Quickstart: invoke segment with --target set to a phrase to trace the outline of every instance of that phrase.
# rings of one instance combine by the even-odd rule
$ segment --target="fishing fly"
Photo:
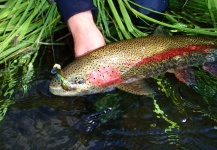
[[[56,74],[57,76],[60,80],[61,85],[64,90],[70,90],[70,86],[68,82],[64,77],[64,74],[62,70],[60,65],[58,64],[54,64],[53,69],[51,71],[52,74]]]

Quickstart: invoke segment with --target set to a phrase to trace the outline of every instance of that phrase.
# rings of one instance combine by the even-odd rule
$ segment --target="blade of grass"
[[[136,31],[135,33],[135,27],[132,22],[126,9],[124,4],[122,0],[118,0],[119,6],[120,6],[120,10],[124,19],[124,22],[126,26],[128,31],[132,34],[134,35],[132,36],[139,37],[144,36],[142,35],[138,35]]]
[[[208,0],[207,1],[207,5],[209,12],[212,22],[214,28],[216,28],[217,26],[216,25],[215,18],[214,14],[212,10],[213,3],[212,2],[214,1]]]
[[[47,34],[48,35],[51,33],[46,33],[46,30],[45,30],[48,24],[51,20],[52,16],[53,13],[56,8],[56,6],[52,5],[48,11],[47,16],[45,16],[46,19],[44,23],[40,33],[36,41],[36,45],[38,45],[38,44],[41,40],[42,34],[46,34],[45,35]]]
[[[130,39],[131,37],[129,33],[127,32],[125,27],[124,26],[118,13],[112,0],[108,0],[108,3],[113,14],[116,22],[117,22],[118,26],[120,30],[123,34],[126,39]],[[122,38],[121,40],[123,40]]]
[[[104,9],[107,9],[103,6],[105,6],[105,0],[100,0],[102,1],[96,0],[94,0],[94,4],[97,6],[98,10],[97,22],[96,24],[100,27],[102,32],[105,32],[106,36],[110,36],[109,37],[111,36],[109,29],[109,24],[107,18],[108,18],[106,14],[106,10]]]

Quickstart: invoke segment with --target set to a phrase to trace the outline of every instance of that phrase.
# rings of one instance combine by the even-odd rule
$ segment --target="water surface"
[[[146,149],[217,149],[217,123],[216,90],[211,97],[202,97],[194,87],[189,87],[181,83],[171,74],[166,74],[162,81],[163,85],[169,89],[171,88],[169,95],[166,96],[168,93],[162,91],[162,87],[158,85],[156,79],[149,79],[148,81],[157,92],[154,98],[150,97],[133,95],[119,90],[116,90],[109,93],[104,93],[80,97],[63,97],[55,96],[49,93],[48,86],[52,75],[50,71],[53,65],[53,57],[50,48],[45,49],[41,48],[36,60],[33,64],[34,72],[28,80],[28,86],[25,88],[22,77],[22,69],[18,72],[14,86],[14,93],[11,99],[14,103],[8,106],[6,114],[0,124],[0,149],[59,149],[68,149],[77,150],[92,149],[96,150],[105,149],[111,150],[118,149],[124,150],[133,149],[137,150]],[[62,47],[57,47],[58,50],[55,54],[56,61],[60,63],[67,59],[70,52],[65,51]],[[4,87],[2,93],[7,92],[7,87]],[[8,96],[3,96],[4,99]]]

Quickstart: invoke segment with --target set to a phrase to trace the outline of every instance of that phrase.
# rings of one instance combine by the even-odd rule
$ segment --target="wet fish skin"
[[[185,36],[176,36],[170,37],[158,35],[153,35],[147,37],[139,38],[123,41],[112,43],[98,49],[86,55],[75,60],[63,69],[65,81],[66,79],[70,86],[68,91],[63,89],[57,76],[54,77],[51,82],[49,87],[51,92],[55,95],[64,96],[79,96],[97,93],[104,91],[114,86],[120,89],[134,94],[147,95],[153,92],[153,91],[149,89],[141,79],[152,77],[164,73],[169,70],[174,70],[180,66],[187,66],[200,65],[208,61],[217,61],[217,48],[217,39],[213,37]]]

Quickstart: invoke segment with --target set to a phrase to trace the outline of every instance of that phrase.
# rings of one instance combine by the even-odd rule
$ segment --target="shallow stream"
[[[52,52],[49,48],[42,48],[36,58],[33,64],[33,72],[29,78],[27,84],[24,84],[24,78],[22,78],[23,66],[18,66],[19,70],[17,74],[13,76],[15,83],[11,86],[12,81],[3,81],[9,85],[2,88],[2,94],[1,98],[4,102],[8,99],[13,102],[4,109],[6,113],[0,124],[0,149],[4,150],[11,149],[19,150],[20,149],[33,150],[37,149],[42,150],[48,149],[57,150],[67,149],[72,150],[83,150],[87,149],[94,150],[126,150],[130,149],[134,150],[151,149],[204,149],[211,150],[217,149],[217,108],[216,89],[212,95],[204,96],[194,87],[189,87],[181,83],[171,74],[167,74],[157,79],[149,79],[148,81],[156,91],[155,97],[137,96],[118,90],[110,92],[80,97],[61,97],[50,94],[48,90],[48,85],[53,75],[49,72],[54,64]],[[58,51],[55,55],[57,62],[62,62],[68,58],[69,52],[57,46]],[[8,87],[14,87],[12,97],[6,95]],[[9,75],[10,73],[4,73]]]

